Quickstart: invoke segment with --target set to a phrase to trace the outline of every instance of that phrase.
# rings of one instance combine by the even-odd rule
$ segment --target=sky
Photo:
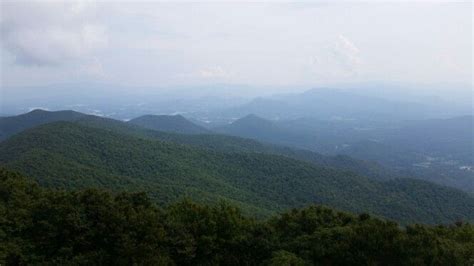
[[[327,2],[265,2],[261,3],[241,2],[182,2],[52,1],[2,1],[0,21],[1,43],[0,47],[1,87],[18,87],[80,82],[94,82],[125,86],[144,86],[149,87],[218,84],[243,84],[261,86],[313,86],[332,83],[395,82],[433,84],[440,83],[472,84],[473,73],[472,3],[436,1],[368,2],[335,1]]]

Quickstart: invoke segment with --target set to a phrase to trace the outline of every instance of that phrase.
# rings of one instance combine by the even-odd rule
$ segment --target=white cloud
[[[218,82],[263,85],[302,84],[307,85],[378,80],[417,82],[472,82],[472,3],[440,4],[417,3],[349,4],[325,4],[223,3],[211,2],[181,3],[146,1],[101,1],[97,3],[85,1],[70,2],[21,0],[17,1],[0,1],[1,65],[1,83],[16,86],[47,84],[75,80],[94,81],[106,77],[108,82],[116,84],[149,85],[157,84],[164,85],[201,84]],[[27,67],[33,65],[52,67]]]
[[[362,63],[362,59],[360,54],[360,50],[356,47],[354,43],[347,38],[340,34],[337,41],[336,41],[332,50],[332,54],[334,58],[339,64],[342,67],[349,71],[356,72],[359,68]]]
[[[334,78],[341,78],[355,76],[359,74],[363,62],[359,48],[350,40],[348,38],[341,34],[334,41],[329,44],[324,46],[316,51],[315,55],[311,59],[309,65],[310,71],[319,78],[329,79]]]
[[[220,81],[224,80],[228,80],[233,77],[234,77],[234,73],[231,72],[224,69],[223,67],[219,66],[207,66],[191,72],[177,74],[175,77],[182,80],[182,79],[201,80],[220,80]]]
[[[345,50],[349,51],[350,53],[357,54],[360,52],[359,50],[351,41],[341,34],[338,37],[339,42],[337,43],[336,44],[336,45],[341,47]]]
[[[100,61],[100,60],[96,58],[92,58],[92,60],[91,60],[80,67],[80,74],[96,79],[104,79],[109,78],[104,69],[103,65]]]
[[[210,67],[204,68],[198,71],[199,76],[202,78],[228,78],[232,76],[230,72],[225,71],[222,67],[218,66],[213,66],[215,67]]]
[[[96,21],[94,15],[95,6],[93,2],[87,1],[66,1],[62,2],[32,1],[22,2],[2,2],[1,6],[2,10],[1,29],[3,47],[15,56],[16,62],[25,65],[59,65],[69,61],[85,58],[101,48],[107,46],[107,39],[105,27]]]

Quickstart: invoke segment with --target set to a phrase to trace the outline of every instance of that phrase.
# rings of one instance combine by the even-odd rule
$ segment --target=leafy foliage
[[[396,223],[375,218],[367,214],[354,215],[319,206],[291,210],[266,220],[256,220],[243,215],[239,209],[225,202],[212,206],[201,205],[186,200],[167,206],[157,206],[143,193],[125,193],[111,194],[103,190],[91,189],[71,192],[42,188],[18,174],[0,168],[0,265],[42,264],[65,265],[186,265],[392,265],[469,265],[473,263],[474,253],[474,225],[460,222],[452,225],[440,226],[411,225],[403,228]]]

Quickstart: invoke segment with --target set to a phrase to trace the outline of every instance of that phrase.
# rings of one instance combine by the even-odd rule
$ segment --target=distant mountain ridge
[[[166,132],[170,132],[184,134],[210,134],[211,131],[203,127],[197,125],[188,120],[181,115],[145,115],[130,120],[128,123],[140,126],[144,128],[160,131]]]
[[[383,119],[398,120],[413,119],[414,115],[418,119],[434,118],[439,115],[447,116],[442,110],[438,110],[435,106],[429,106],[415,103],[392,101],[382,98],[368,96],[354,93],[349,90],[326,88],[316,88],[300,93],[278,95],[271,97],[260,97],[253,100],[246,104],[237,107],[233,107],[223,111],[220,115],[231,117],[241,117],[247,114],[251,113],[267,119],[292,119],[304,117],[310,117],[322,119],[329,119],[333,117],[338,117],[354,119],[385,120]]]
[[[227,125],[212,129],[218,132],[234,136],[249,138],[264,142],[310,150],[316,150],[312,145],[317,137],[296,133],[283,128],[274,122],[260,117],[254,114],[249,114]]]
[[[216,131],[232,135],[236,135],[245,137],[250,136],[255,137],[253,136],[265,135],[269,133],[267,132],[272,132],[273,135],[275,132],[280,130],[280,128],[270,121],[257,116],[253,114],[250,114],[238,119],[227,125],[215,128]]]

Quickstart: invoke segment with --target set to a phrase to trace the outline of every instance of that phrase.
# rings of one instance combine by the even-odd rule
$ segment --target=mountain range
[[[410,178],[397,178],[386,181],[368,177],[347,169],[359,167],[336,168],[334,161],[344,165],[344,159],[357,164],[356,160],[344,157],[326,157],[311,153],[307,156],[303,156],[304,152],[222,135],[187,135],[151,130],[117,120],[85,115],[78,119],[76,113],[71,113],[71,122],[63,117],[58,121],[32,127],[9,137],[0,143],[0,164],[4,167],[22,172],[36,179],[42,186],[71,189],[91,187],[99,187],[117,191],[145,191],[157,202],[165,204],[183,197],[189,197],[202,202],[211,203],[224,199],[242,206],[247,212],[257,216],[265,216],[276,211],[316,203],[324,204],[346,210],[361,212],[367,211],[380,216],[403,222],[443,223],[458,220],[474,220],[474,199],[469,195],[457,190]],[[310,161],[311,156],[321,158],[319,163]],[[27,120],[22,120],[37,125],[42,122]],[[298,160],[298,156],[306,157],[306,160]],[[25,124],[20,128],[29,128]],[[330,165],[321,165],[325,162]]]
[[[245,104],[224,110],[218,115],[230,117],[242,117],[248,114],[253,114],[268,119],[294,119],[302,117],[311,117],[321,119],[341,118],[346,119],[371,120],[392,120],[423,119],[454,116],[459,113],[459,110],[454,111],[450,111],[445,108],[441,108],[434,104],[394,100],[374,96],[370,96],[346,90],[327,88],[316,88],[300,93],[284,94],[257,98]]]
[[[351,171],[379,180],[385,180],[401,176],[396,176],[394,172],[375,163],[369,161],[357,160],[344,155],[330,156],[325,156],[308,150],[302,149],[289,148],[284,146],[258,142],[249,138],[244,138],[216,133],[208,130],[209,134],[194,134],[196,126],[189,121],[178,118],[179,121],[171,121],[177,116],[168,116],[167,121],[174,126],[179,124],[182,127],[174,129],[184,134],[175,134],[172,132],[165,132],[165,128],[172,128],[168,125],[153,119],[152,123],[144,127],[138,126],[131,121],[127,122],[70,111],[57,111],[33,110],[31,112],[3,120],[0,117],[0,122],[5,131],[13,131],[18,124],[23,130],[39,125],[56,121],[73,121],[86,126],[110,130],[137,137],[159,140],[225,152],[246,152],[265,153],[286,156],[294,159],[301,160],[320,166],[336,168]],[[271,122],[253,116],[249,116],[250,119],[256,119],[263,124]],[[48,119],[35,119],[40,113],[40,117],[48,117]],[[148,128],[161,128],[162,131],[151,130]]]

